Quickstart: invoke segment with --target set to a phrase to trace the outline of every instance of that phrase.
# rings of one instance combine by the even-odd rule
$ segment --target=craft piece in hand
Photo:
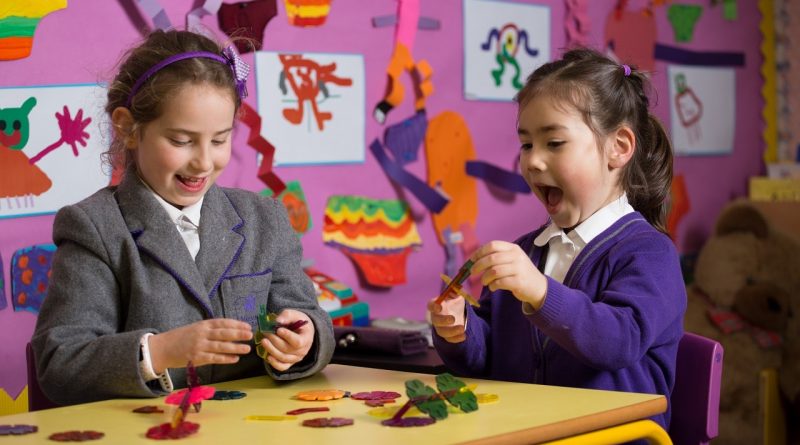
[[[295,397],[300,400],[311,401],[319,401],[336,400],[345,397],[346,392],[341,390],[327,389],[329,390],[313,390],[298,392]]]
[[[49,439],[55,441],[70,442],[91,441],[100,439],[104,437],[104,433],[95,431],[80,431],[75,430],[63,432],[54,433],[49,436]]]
[[[297,333],[303,325],[307,324],[308,320],[298,320],[288,323],[280,323],[276,321],[278,315],[274,313],[267,313],[266,305],[260,305],[259,310],[259,314],[257,318],[258,326],[258,330],[255,332],[254,339],[257,355],[266,360],[268,354],[265,348],[261,345],[261,341],[265,338],[266,333],[276,333],[279,328],[285,328]]]
[[[331,418],[317,418],[305,420],[302,423],[303,426],[312,427],[340,427],[344,426],[353,425],[354,423],[353,419],[344,418],[338,417],[333,417]]]
[[[189,436],[196,433],[199,429],[200,425],[192,422],[183,421],[174,428],[171,423],[165,423],[148,429],[146,436],[148,438],[157,440],[178,439]]]
[[[211,398],[210,400],[227,400],[240,399],[246,397],[247,394],[243,392],[234,390],[230,391],[223,391],[217,390]]]
[[[478,404],[476,396],[472,391],[465,383],[448,373],[444,373],[436,376],[437,387],[440,392],[451,404],[456,406],[465,412],[471,412],[478,409]]]
[[[446,403],[436,396],[436,391],[419,380],[414,379],[405,382],[407,395],[414,405],[421,411],[438,420],[447,418],[448,413]]]
[[[34,433],[38,431],[38,427],[33,425],[18,424],[16,425],[0,425],[0,436],[15,435],[22,435],[27,434]]]
[[[357,400],[393,400],[401,397],[401,394],[396,392],[390,391],[372,391],[370,392],[361,392],[355,393],[350,395],[350,398]]]
[[[437,303],[441,303],[451,291],[463,297],[467,302],[469,304],[475,307],[480,307],[479,302],[460,285],[457,284],[446,275],[444,274],[440,274],[441,279],[445,282],[446,286],[447,286],[445,290],[437,299]]]
[[[306,408],[302,408],[291,410],[286,412],[286,415],[292,416],[312,412],[326,412],[331,410],[327,407],[310,407]]]
[[[399,419],[390,418],[382,421],[381,424],[385,426],[396,427],[413,427],[430,425],[436,422],[435,418],[429,417],[404,417]]]
[[[149,405],[133,409],[132,412],[139,413],[149,414],[156,413],[162,413],[165,411],[164,410],[157,406],[153,405]]]

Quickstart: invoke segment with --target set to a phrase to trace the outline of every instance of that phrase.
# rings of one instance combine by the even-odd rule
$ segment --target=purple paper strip
[[[141,9],[152,21],[156,29],[168,30],[173,27],[161,4],[156,0],[137,0],[137,3]]]
[[[444,197],[436,190],[432,188],[418,178],[407,172],[398,164],[389,159],[379,141],[376,138],[370,145],[370,150],[383,170],[391,179],[411,192],[426,208],[432,212],[437,213],[441,212],[450,200]]]
[[[402,121],[387,128],[384,133],[384,143],[393,155],[395,161],[401,165],[405,165],[418,160],[418,152],[426,133],[428,121],[425,110],[420,110],[410,117]]]
[[[466,173],[470,176],[482,179],[486,182],[510,191],[522,194],[531,194],[531,189],[520,174],[502,169],[486,162],[482,161],[466,161]]]
[[[658,60],[686,65],[701,66],[716,66],[739,67],[745,66],[745,57],[744,53],[736,52],[705,52],[693,51],[656,43],[654,51],[654,57]]]
[[[0,310],[6,309],[7,305],[7,301],[5,295],[5,276],[3,267],[2,256],[0,256]]]

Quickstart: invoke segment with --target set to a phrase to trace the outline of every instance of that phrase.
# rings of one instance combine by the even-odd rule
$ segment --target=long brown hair
[[[621,185],[632,207],[643,215],[656,228],[666,234],[666,218],[669,205],[668,199],[673,175],[673,152],[671,143],[663,126],[657,118],[650,113],[648,94],[651,88],[646,75],[631,65],[628,72],[623,66],[595,50],[583,48],[567,51],[561,59],[542,65],[529,76],[525,85],[518,93],[515,99],[521,109],[536,96],[545,95],[572,106],[579,112],[598,140],[602,142],[608,134],[624,125],[629,126],[635,134],[636,142],[633,157],[622,170]]]

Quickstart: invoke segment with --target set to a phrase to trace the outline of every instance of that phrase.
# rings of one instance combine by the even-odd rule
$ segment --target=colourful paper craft
[[[676,42],[691,42],[693,35],[693,31],[696,23],[699,19],[703,11],[703,7],[698,5],[676,4],[668,6],[667,15],[673,29]]]
[[[690,207],[690,201],[683,174],[679,174],[674,176],[671,187],[670,205],[667,218],[667,230],[673,241],[677,241],[677,227],[679,223],[689,211]]]
[[[49,436],[48,439],[53,441],[70,442],[77,442],[98,440],[104,437],[104,433],[100,432],[87,430],[85,431],[72,430],[63,432],[54,433]]]
[[[17,424],[15,425],[0,425],[0,436],[21,435],[29,434],[34,433],[38,431],[38,427],[34,425]]]
[[[173,392],[165,398],[165,403],[175,405],[179,405],[180,411],[183,411],[182,416],[185,416],[189,404],[194,407],[196,412],[200,412],[202,401],[214,397],[215,391],[214,387],[208,386],[201,386],[199,380],[195,367],[189,362],[186,369],[188,388]],[[173,427],[177,423],[173,420]],[[186,409],[183,408],[183,405],[187,405]]]
[[[457,232],[463,223],[475,227],[478,212],[477,181],[466,174],[466,163],[476,158],[476,153],[468,126],[462,116],[452,111],[446,111],[433,118],[429,123],[425,141],[426,158],[427,162],[428,186],[436,188],[451,199],[443,211],[431,215],[440,244],[447,245],[447,240],[443,237],[444,230],[449,228],[453,232]]]
[[[257,111],[245,102],[242,102],[239,115],[239,120],[249,127],[248,144],[263,156],[257,174],[258,178],[270,188],[274,193],[278,194],[282,193],[286,186],[284,182],[273,172],[274,146],[261,135],[261,125],[262,121]]]
[[[218,12],[218,23],[221,30],[231,37],[240,35],[256,42],[255,48],[246,40],[239,39],[234,42],[240,54],[262,49],[264,31],[269,22],[277,15],[277,7],[276,0],[255,0],[229,4],[224,2]]]
[[[155,29],[166,30],[173,28],[172,23],[158,0],[136,0],[139,7],[151,20]]]
[[[329,389],[325,390],[311,390],[298,392],[295,397],[300,400],[309,401],[324,401],[335,400],[340,399],[346,396],[347,392],[340,390]]]
[[[279,194],[276,199],[280,201],[286,209],[293,229],[300,235],[306,233],[312,226],[310,214],[307,201],[299,181],[291,181],[286,183],[286,189]],[[275,196],[271,189],[265,189],[260,193],[265,196]]]
[[[326,412],[331,410],[327,407],[310,407],[306,408],[302,408],[291,410],[286,412],[286,415],[294,416],[311,412]]]
[[[143,406],[132,410],[132,412],[136,413],[149,414],[160,413],[164,413],[164,410],[157,406],[153,405],[149,405],[147,406]]]
[[[246,397],[247,395],[246,393],[239,391],[225,391],[217,390],[214,394],[209,400],[231,400],[240,399]]]
[[[386,287],[406,283],[405,265],[406,258],[411,251],[422,244],[416,225],[411,217],[408,205],[401,200],[377,200],[356,196],[330,196],[325,211],[325,224],[322,231],[324,244],[337,248],[354,261],[363,274],[366,281],[372,285]]]
[[[610,12],[605,23],[605,46],[611,49],[618,60],[636,66],[639,70],[652,71],[655,66],[654,49],[657,37],[657,28],[654,14],[647,14],[645,10],[632,10],[617,9]]]
[[[299,27],[311,27],[320,26],[324,24],[330,11],[331,0],[284,0],[288,22],[291,25]]]
[[[420,20],[420,0],[397,0],[397,6],[394,41],[394,49],[386,71],[388,79],[384,97],[374,108],[373,115],[377,122],[381,124],[385,123],[387,114],[403,101],[404,90],[400,77],[404,71],[408,72],[414,87],[415,102],[414,107],[416,111],[424,110],[426,98],[432,94],[434,89],[431,79],[433,70],[426,60],[415,61],[412,52],[417,30]]]
[[[338,417],[333,417],[331,418],[317,418],[305,420],[302,423],[303,426],[312,427],[339,427],[353,425],[355,420],[351,419]]]
[[[4,0],[0,10],[0,60],[11,60],[24,58],[30,55],[36,28],[42,18],[50,13],[67,7],[67,0]]]
[[[4,310],[7,306],[7,301],[5,295],[5,272],[3,266],[2,255],[0,255],[0,310]]]
[[[373,391],[369,392],[360,392],[351,394],[350,398],[357,400],[380,400],[384,401],[389,400],[393,400],[401,397],[401,394],[393,391]]]
[[[478,409],[477,399],[473,392],[474,386],[469,386],[447,372],[436,377],[438,392],[417,379],[405,381],[406,390],[409,400],[400,409],[396,411],[392,418],[381,422],[385,426],[417,426],[416,421],[410,422],[403,421],[403,416],[414,406],[434,419],[442,420],[448,417],[449,406],[443,400],[447,400],[452,406],[459,408],[460,412],[471,412]]]
[[[12,302],[15,311],[27,310],[37,315],[46,295],[49,279],[52,258],[56,249],[55,244],[42,244],[20,249],[13,254],[11,261],[11,288]]]

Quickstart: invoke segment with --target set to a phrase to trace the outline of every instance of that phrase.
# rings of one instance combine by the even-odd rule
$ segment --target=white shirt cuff
[[[167,369],[161,374],[156,374],[153,368],[149,348],[149,337],[153,335],[152,333],[145,333],[140,339],[140,349],[142,358],[139,362],[139,369],[143,379],[147,382],[154,380],[158,380],[161,387],[165,392],[173,392],[173,385]]]

